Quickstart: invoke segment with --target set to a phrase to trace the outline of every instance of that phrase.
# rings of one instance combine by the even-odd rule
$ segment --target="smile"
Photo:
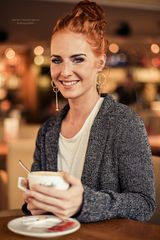
[[[60,81],[62,85],[67,86],[71,86],[75,85],[80,81],[78,80],[74,81]]]

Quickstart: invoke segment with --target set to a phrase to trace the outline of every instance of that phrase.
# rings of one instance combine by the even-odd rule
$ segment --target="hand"
[[[36,208],[31,202],[30,204],[30,200],[24,192],[23,197],[24,200],[27,204],[27,208],[31,213],[33,215],[40,215],[44,213],[46,212],[40,209],[36,209]],[[25,187],[28,189],[29,189],[29,184],[28,179],[25,179],[24,182]]]
[[[46,212],[50,212],[57,216],[58,217],[64,220],[78,212],[81,206],[83,199],[83,187],[81,181],[73,176],[69,175],[70,174],[65,173],[64,177],[66,181],[70,184],[70,188],[66,190],[61,190],[39,185],[35,185],[32,190],[27,190],[25,193],[25,197],[28,201],[28,208],[34,216],[38,209],[39,210]]]

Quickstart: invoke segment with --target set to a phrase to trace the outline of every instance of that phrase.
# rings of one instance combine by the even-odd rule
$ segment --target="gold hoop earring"
[[[102,86],[105,82],[106,81],[106,77],[105,74],[101,73],[98,73],[97,76],[96,83],[98,91],[99,94],[100,92],[100,90]]]
[[[56,111],[59,111],[59,107],[58,96],[59,89],[56,87],[53,80],[51,80],[51,84],[54,94],[55,92],[56,100]]]

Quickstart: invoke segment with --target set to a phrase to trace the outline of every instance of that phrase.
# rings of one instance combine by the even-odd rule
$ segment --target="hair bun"
[[[83,19],[85,16],[88,20],[89,21],[104,21],[105,19],[104,13],[102,9],[94,2],[91,2],[87,0],[83,0],[85,1],[80,1],[73,10],[72,13],[75,17],[82,17]]]

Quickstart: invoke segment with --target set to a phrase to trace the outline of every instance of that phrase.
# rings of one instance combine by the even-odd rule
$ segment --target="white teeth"
[[[71,86],[76,84],[80,81],[62,81],[62,84],[66,86]]]

